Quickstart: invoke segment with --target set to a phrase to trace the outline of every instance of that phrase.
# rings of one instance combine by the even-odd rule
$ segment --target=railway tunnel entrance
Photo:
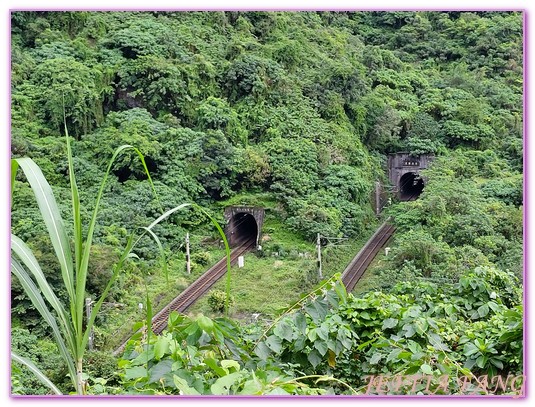
[[[245,213],[238,213],[233,217],[232,222],[232,226],[229,231],[232,237],[232,245],[237,246],[251,241],[256,243],[256,238],[258,234],[258,227],[254,218],[251,214]]]
[[[424,182],[422,178],[419,174],[413,172],[409,172],[400,177],[399,192],[399,199],[402,201],[414,200],[420,195],[424,188]]]
[[[421,171],[429,168],[430,164],[434,160],[434,156],[430,154],[421,154],[417,155],[406,152],[400,152],[398,153],[390,154],[388,158],[388,177],[393,187],[393,191],[401,201],[405,201],[415,199],[421,194],[425,186],[426,178],[421,176]]]
[[[225,233],[230,246],[234,248],[246,243],[250,242],[257,246],[260,240],[262,226],[264,218],[264,209],[259,207],[233,206],[225,208],[225,214],[224,214],[226,222]]]

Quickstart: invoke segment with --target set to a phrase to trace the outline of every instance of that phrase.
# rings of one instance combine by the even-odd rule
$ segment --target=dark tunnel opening
[[[233,217],[229,226],[230,231],[226,234],[229,239],[229,242],[232,247],[236,247],[245,243],[251,242],[252,243],[256,243],[258,232],[258,228],[256,220],[253,215],[246,213],[238,213]]]
[[[399,191],[399,196],[401,201],[405,201],[414,200],[418,198],[424,188],[424,182],[422,178],[418,174],[410,172],[403,175],[400,180]]]

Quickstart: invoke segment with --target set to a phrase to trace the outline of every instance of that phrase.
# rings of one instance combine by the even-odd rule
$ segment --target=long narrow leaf
[[[150,235],[157,245],[159,250],[162,264],[162,266],[166,280],[166,283],[168,286],[169,282],[168,269],[164,249],[161,242],[158,237],[152,230],[147,227],[142,227],[146,232],[150,234]]]
[[[48,283],[37,260],[28,246],[19,238],[15,235],[11,235],[11,249],[25,265],[27,269],[33,276],[41,292],[55,311],[58,317],[70,349],[74,349],[75,340],[72,329],[72,324],[67,318],[67,314],[62,304],[57,297]]]
[[[11,351],[11,359],[27,367],[37,378],[39,380],[56,394],[58,395],[62,395],[62,393],[50,380],[32,361],[17,354]]]
[[[50,236],[50,238],[61,267],[62,277],[69,296],[72,302],[75,297],[73,274],[73,261],[68,237],[55,199],[51,188],[40,169],[31,158],[17,158],[16,160],[23,171],[34,192],[37,202]]]
[[[184,208],[191,206],[195,206],[194,204],[188,203],[184,203],[169,210],[165,212],[148,226],[147,229],[151,229],[158,224],[163,220],[170,216],[172,214]]]
[[[72,152],[68,130],[65,121],[65,128],[67,152],[69,176],[70,184],[73,213],[74,237],[75,254],[76,274],[78,274],[82,257],[83,240],[82,233],[82,223],[80,211],[80,200],[75,176]]]
[[[65,361],[72,379],[73,381],[76,377],[76,369],[72,358],[68,350],[62,335],[54,317],[48,309],[43,299],[39,290],[29,275],[19,262],[12,256],[11,259],[11,271],[19,280],[25,292],[28,296],[35,307],[51,328],[59,350],[61,355]]]
[[[128,240],[127,245],[122,254],[118,262],[114,267],[114,271],[99,299],[94,305],[90,315],[89,321],[87,321],[85,330],[81,346],[82,350],[86,348],[89,337],[89,334],[100,309],[111,288],[116,280],[120,272],[123,268],[124,263],[127,258],[130,258],[133,253],[131,252],[134,245],[133,240],[133,236],[131,235]]]
[[[76,332],[82,332],[82,327],[84,300],[84,296],[87,278],[87,274],[91,247],[95,227],[100,203],[108,177],[111,171],[112,165],[120,154],[128,149],[132,149],[137,153],[141,160],[154,193],[156,196],[156,192],[142,153],[136,148],[130,145],[124,145],[117,148],[109,162],[105,175],[101,183],[97,196],[93,212],[89,226],[82,258],[76,278],[76,303],[77,319]],[[86,348],[79,349],[81,353],[78,357],[82,356]]]

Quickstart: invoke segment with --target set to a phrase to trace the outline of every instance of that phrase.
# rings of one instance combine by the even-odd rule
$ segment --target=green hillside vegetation
[[[83,219],[89,219],[109,160],[119,145],[132,145],[142,151],[151,180],[137,155],[121,154],[113,164],[102,197],[91,249],[86,294],[95,300],[105,289],[131,234],[149,225],[165,211],[190,201],[202,206],[223,226],[223,208],[233,204],[265,207],[262,250],[247,254],[244,269],[232,268],[230,318],[223,317],[226,282],[222,281],[185,316],[174,315],[166,335],[135,336],[124,353],[115,359],[111,352],[145,320],[148,305],[156,312],[225,254],[219,233],[204,215],[190,209],[178,211],[154,227],[167,261],[164,270],[157,240],[142,238],[108,293],[95,322],[95,349],[85,354],[86,394],[360,394],[366,391],[365,375],[428,374],[437,388],[441,374],[468,377],[523,374],[522,318],[523,200],[523,14],[514,12],[24,12],[11,13],[11,157],[31,157],[49,181],[65,222],[72,222],[71,185],[65,137],[69,133]],[[377,179],[390,189],[386,171],[387,154],[401,151],[435,154],[434,165],[424,173],[427,183],[418,201],[391,203],[381,216],[391,216],[397,228],[388,257],[381,253],[353,294],[346,294],[337,277],[379,224],[371,203]],[[32,360],[65,393],[74,392],[45,322],[15,277],[11,287],[12,349]],[[29,246],[61,303],[68,304],[69,293],[63,283],[61,269],[30,186],[19,170],[12,198],[11,231]],[[50,391],[17,363],[13,363],[12,392],[16,394],[46,394]],[[337,243],[323,246],[323,281],[317,274],[315,240],[318,233]],[[190,232],[193,267],[191,275],[186,274],[184,237]],[[452,382],[447,392],[481,392],[481,388],[461,389]],[[411,392],[410,385],[393,393]]]

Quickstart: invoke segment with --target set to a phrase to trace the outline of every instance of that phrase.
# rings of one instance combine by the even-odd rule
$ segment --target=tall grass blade
[[[123,252],[118,262],[114,267],[114,271],[99,299],[94,305],[89,320],[86,325],[87,327],[83,337],[81,346],[84,350],[86,348],[90,333],[90,329],[93,325],[97,315],[105,299],[123,267],[125,260],[132,257],[133,253],[131,252],[134,244],[133,241],[133,236],[131,235],[128,240],[126,247]]]
[[[82,231],[82,223],[80,211],[80,200],[75,176],[71,145],[67,127],[65,122],[66,145],[67,147],[68,168],[73,212],[74,235],[75,255],[76,266],[75,270],[77,275],[80,268],[80,264],[82,257],[83,240]]]
[[[155,188],[149,173],[142,153],[136,148],[130,145],[122,145],[116,149],[108,164],[104,177],[102,181],[96,198],[95,205],[88,230],[82,257],[76,278],[76,302],[75,307],[77,314],[77,321],[76,332],[82,332],[82,324],[84,309],[84,296],[87,278],[88,267],[92,242],[98,213],[101,199],[103,195],[104,189],[113,164],[119,155],[126,150],[133,149],[141,159],[144,168],[154,194],[158,198],[156,194]],[[85,348],[81,348],[82,355]]]
[[[184,208],[191,206],[195,207],[195,204],[187,203],[185,203],[168,210],[168,211],[165,212],[148,226],[147,229],[151,229],[158,224],[163,220],[170,216],[172,214]]]
[[[34,193],[41,213],[46,226],[49,233],[52,244],[61,267],[63,281],[68,294],[71,299],[74,299],[73,261],[68,237],[57,204],[50,186],[43,175],[41,170],[32,159],[24,157],[15,159],[20,167],[23,171]]]
[[[39,290],[29,275],[19,262],[12,255],[11,260],[11,271],[18,279],[23,287],[25,292],[28,296],[35,307],[51,328],[59,350],[61,355],[65,361],[72,379],[73,381],[76,377],[76,371],[73,360],[66,345],[62,335],[54,317],[47,307],[43,299]],[[69,332],[65,332],[65,336],[69,336]]]
[[[15,235],[11,235],[11,245],[12,250],[24,264],[29,272],[32,274],[41,292],[55,311],[61,324],[70,348],[74,350],[75,344],[75,340],[72,329],[72,322],[68,320],[68,316],[62,304],[57,297],[50,286],[37,260],[28,246],[19,238]],[[19,263],[15,260],[17,265],[22,268]]]
[[[11,359],[25,366],[45,385],[49,388],[57,395],[62,395],[62,393],[48,378],[32,361],[17,354],[11,351]]]
[[[167,263],[163,246],[157,235],[150,229],[147,227],[142,227],[152,238],[154,240],[158,247],[161,259],[162,266],[164,273],[167,285],[169,284],[169,280]]]

